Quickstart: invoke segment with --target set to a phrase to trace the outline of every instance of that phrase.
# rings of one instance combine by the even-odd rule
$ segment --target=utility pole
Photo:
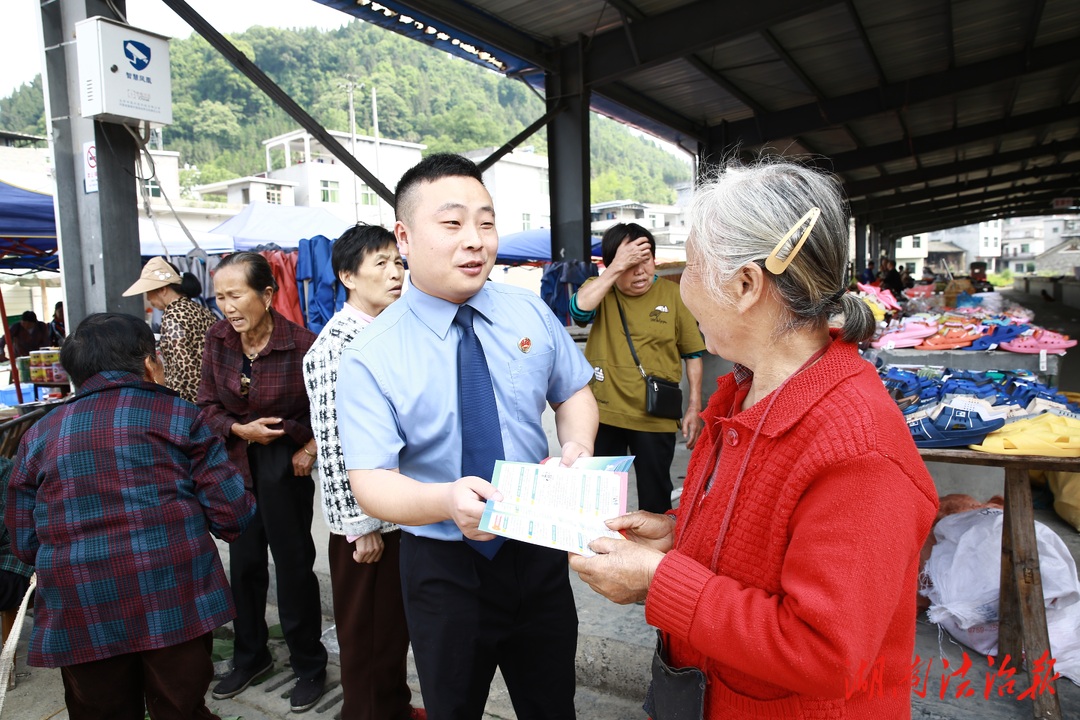
[[[339,87],[346,89],[348,94],[348,100],[349,118],[351,138],[351,154],[355,159],[357,156],[357,141],[354,102],[354,89],[363,89],[363,83],[357,83],[354,75],[345,75],[347,81],[339,85]],[[360,219],[359,198],[357,180],[356,174],[354,172],[353,181],[354,219],[358,223]],[[377,169],[375,174],[378,175]]]
[[[375,160],[375,174],[381,181],[381,174],[379,156],[379,132],[377,106],[376,89],[373,85],[372,90],[372,106]],[[383,203],[380,198],[377,202],[379,224],[383,226]]]

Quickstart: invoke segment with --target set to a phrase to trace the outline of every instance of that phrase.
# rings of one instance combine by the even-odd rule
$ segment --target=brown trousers
[[[399,565],[401,531],[383,534],[384,552],[379,562],[360,564],[352,559],[353,546],[343,535],[330,534],[329,557],[334,611],[339,647],[343,701],[341,720],[409,720],[411,692],[407,684],[407,657],[409,638],[403,604]]]
[[[198,638],[162,649],[125,654],[101,660],[62,667],[61,671],[68,714],[71,720],[143,720],[147,710],[152,720],[221,720],[205,705],[205,695],[213,676],[213,666],[211,658],[212,634],[208,633]]]

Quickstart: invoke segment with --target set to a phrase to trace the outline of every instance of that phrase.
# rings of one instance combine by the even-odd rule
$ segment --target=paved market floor
[[[579,611],[580,633],[578,656],[578,717],[582,720],[644,720],[641,702],[645,691],[653,634],[646,624],[642,606],[617,606],[596,595],[571,575]],[[917,623],[916,652],[924,665],[931,659],[925,698],[913,696],[912,718],[1003,720],[1031,718],[1030,704],[1012,699],[983,700],[982,691],[987,665],[986,659],[969,650],[973,665],[968,676],[977,692],[975,697],[958,699],[953,696],[958,681],[954,680],[941,698],[943,660],[948,660],[952,669],[959,667],[964,649],[923,619]],[[59,672],[26,667],[21,649],[16,688],[8,693],[1,718],[24,720],[67,719]],[[297,717],[289,712],[287,694],[293,683],[283,642],[275,641],[275,670],[266,681],[225,702],[208,699],[209,706],[223,717],[241,717],[245,720]],[[982,500],[1003,492],[1002,470],[931,463],[930,469],[941,494],[964,492]],[[1046,302],[1037,296],[1006,294],[1036,311],[1035,323],[1080,338],[1080,310]],[[318,509],[313,529],[319,551],[316,568],[322,585],[327,639],[332,642],[328,567],[325,552],[327,537]],[[312,719],[335,718],[342,704],[336,655],[331,654],[330,689],[322,703],[304,716]],[[1051,527],[1063,538],[1075,559],[1080,560],[1080,535],[1046,507],[1036,507],[1036,518]],[[1080,351],[1065,356],[1057,380],[1062,390],[1080,391]],[[515,718],[504,687],[497,679],[487,709],[487,720]],[[1080,688],[1062,680],[1057,683],[1064,718],[1080,718]],[[680,486],[689,457],[684,445],[678,444],[672,476]],[[416,675],[409,660],[415,704],[422,704]],[[23,646],[29,633],[29,619],[23,637]],[[1017,687],[1026,688],[1026,678]]]

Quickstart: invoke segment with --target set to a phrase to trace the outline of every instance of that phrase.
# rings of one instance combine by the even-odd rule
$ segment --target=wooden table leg
[[[1005,468],[1005,498],[1002,539],[1002,566],[999,615],[1000,619],[999,642],[999,656],[1012,655],[1014,668],[1020,666],[1019,645],[1023,646],[1029,678],[1034,677],[1034,662],[1050,649],[1034,522],[1029,474],[1025,468]],[[1051,683],[1055,693],[1045,691],[1033,698],[1033,717],[1039,720],[1058,720],[1062,717],[1055,683]]]

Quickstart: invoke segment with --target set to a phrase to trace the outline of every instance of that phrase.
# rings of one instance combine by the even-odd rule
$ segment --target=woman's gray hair
[[[733,302],[722,290],[743,266],[753,262],[761,266],[765,276],[771,279],[788,312],[789,328],[826,326],[831,316],[845,315],[840,338],[851,343],[869,339],[876,329],[871,310],[858,298],[845,292],[848,284],[847,273],[849,238],[847,207],[836,177],[788,160],[767,159],[748,166],[728,162],[696,190],[691,209],[691,233],[688,243],[696,255],[703,287],[719,303]],[[820,208],[820,215],[804,245],[779,275],[765,269],[765,260],[789,230],[813,207]],[[805,229],[805,222],[780,249],[778,258],[786,261]]]

